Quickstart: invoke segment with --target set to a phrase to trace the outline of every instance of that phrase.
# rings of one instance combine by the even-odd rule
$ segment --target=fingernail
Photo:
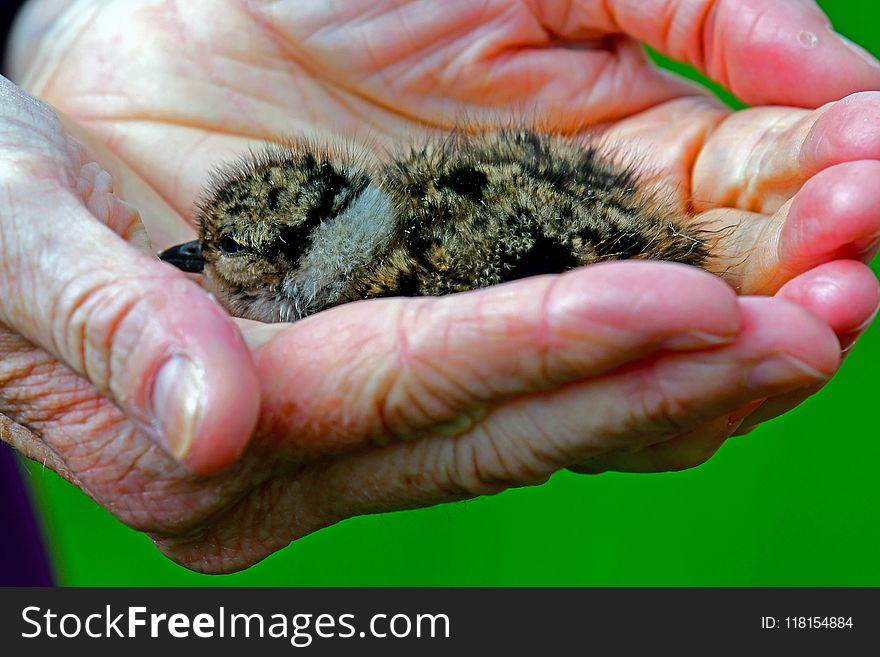
[[[880,234],[876,233],[854,243],[855,248],[859,257],[867,259],[873,257],[880,246]]]
[[[840,43],[846,47],[863,60],[868,65],[876,69],[880,69],[880,62],[871,53],[838,32],[834,31],[833,27],[829,25],[828,28],[834,35],[838,39]]]
[[[748,388],[755,390],[771,390],[802,386],[806,383],[828,380],[829,376],[813,368],[799,360],[789,355],[778,355],[762,362],[752,368],[747,377],[746,384]]]
[[[705,332],[696,331],[686,333],[674,336],[665,340],[662,344],[663,348],[671,350],[679,350],[684,351],[701,349],[730,344],[735,341],[736,335],[717,335]]]
[[[880,312],[880,305],[878,305],[864,322],[850,332],[855,333],[861,334],[868,328],[872,325],[875,320]]]
[[[265,324],[251,320],[235,319],[240,328],[240,333],[245,343],[250,350],[255,351],[276,337],[280,331],[287,327],[282,324]]]
[[[838,336],[841,346],[842,354],[846,354],[850,352],[860,337],[870,326],[875,320],[880,310],[879,305],[864,322],[854,329]]]
[[[204,390],[204,370],[186,356],[173,356],[162,366],[155,380],[152,397],[152,421],[159,431],[164,448],[175,458],[180,461],[184,460],[189,453],[193,443],[198,424]]]

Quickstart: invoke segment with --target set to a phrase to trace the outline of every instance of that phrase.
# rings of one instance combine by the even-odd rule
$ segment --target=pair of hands
[[[165,555],[191,568],[216,573],[246,567],[301,536],[353,515],[432,504],[544,481],[560,468],[649,472],[690,467],[708,458],[726,438],[791,409],[827,381],[880,304],[877,281],[863,263],[875,253],[880,229],[880,94],[863,93],[811,110],[821,104],[861,90],[880,89],[880,64],[829,30],[823,14],[810,2],[649,0],[386,2],[163,2],[31,2],[14,36],[10,72],[21,87],[65,113],[60,117],[9,82],[0,86],[0,269],[0,409],[16,422],[0,425],[4,440],[68,478],[130,526],[149,532]],[[538,108],[566,131],[594,124],[642,160],[699,221],[726,229],[719,255],[739,292],[700,270],[664,263],[613,263],[447,298],[378,300],[342,306],[291,326],[233,321],[188,277],[151,257],[153,250],[192,238],[189,210],[211,167],[257,142],[295,131],[322,136],[344,135],[393,144],[427,129],[447,130],[461,116],[502,125],[523,108]],[[693,64],[756,107],[733,115],[695,86],[650,67],[637,41]]]

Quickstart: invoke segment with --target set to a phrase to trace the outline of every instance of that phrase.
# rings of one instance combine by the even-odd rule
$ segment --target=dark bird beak
[[[202,255],[201,246],[198,240],[196,240],[171,247],[159,253],[158,257],[162,260],[171,264],[186,272],[193,273],[202,273],[206,262]]]

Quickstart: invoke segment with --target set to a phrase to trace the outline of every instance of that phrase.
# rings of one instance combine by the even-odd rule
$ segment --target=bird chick
[[[293,321],[346,302],[374,297],[440,295],[490,286],[530,276],[560,272],[606,260],[638,258],[668,260],[704,267],[709,256],[708,237],[642,187],[633,169],[616,161],[595,141],[584,141],[523,130],[474,135],[456,134],[424,144],[389,160],[296,142],[266,150],[219,171],[198,208],[199,239],[161,252],[161,258],[187,271],[204,273],[214,294],[232,314],[264,322]]]

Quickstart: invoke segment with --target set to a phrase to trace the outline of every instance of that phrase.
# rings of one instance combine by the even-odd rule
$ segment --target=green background
[[[509,491],[498,496],[422,510],[352,519],[301,540],[245,572],[226,576],[208,576],[192,573],[163,558],[146,537],[128,529],[56,475],[31,462],[24,467],[39,503],[59,582],[68,585],[821,585],[880,585],[880,484],[876,473],[880,458],[880,434],[876,427],[880,326],[876,326],[864,337],[825,392],[795,411],[745,437],[730,440],[712,460],[699,468],[677,474],[578,476],[562,472],[541,487]],[[880,56],[880,4],[875,0],[827,0],[822,3],[838,30]]]

